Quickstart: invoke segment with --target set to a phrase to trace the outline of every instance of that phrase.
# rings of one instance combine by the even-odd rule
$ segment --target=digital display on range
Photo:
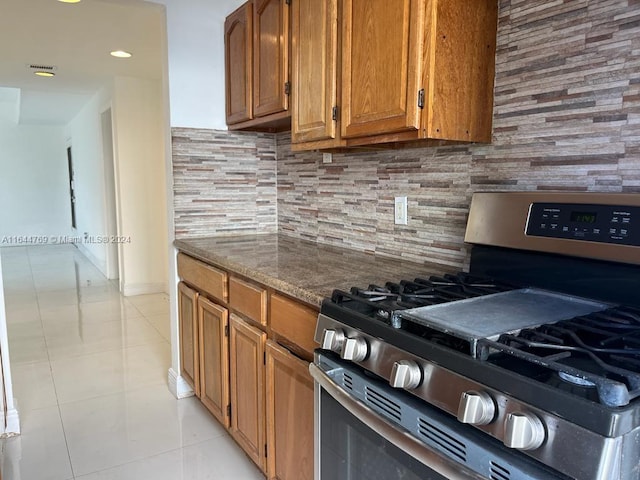
[[[572,211],[570,217],[570,221],[574,222],[591,224],[596,223],[597,218],[597,214],[594,212],[590,212]]]

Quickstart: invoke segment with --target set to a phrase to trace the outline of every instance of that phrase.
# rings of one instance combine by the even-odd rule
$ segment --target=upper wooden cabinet
[[[289,79],[289,56],[290,34],[289,6],[286,0],[251,0],[228,16],[225,23],[226,118],[230,129],[238,129],[276,131],[290,128],[289,97],[291,86]]]
[[[308,148],[339,147],[340,141],[339,136],[340,132],[337,127],[339,55],[338,48],[338,0],[295,0],[291,6],[292,24],[292,82],[294,87],[292,93],[292,144],[304,142],[317,142],[305,146]]]
[[[253,116],[252,99],[252,55],[253,39],[252,35],[253,3],[249,1],[243,5],[226,18],[224,29],[225,55],[226,105],[226,121],[228,125],[251,120]]]
[[[285,0],[254,0],[254,19],[253,23],[254,33],[253,45],[254,49],[254,79],[253,83],[254,115],[259,117],[288,110],[290,84],[289,83],[289,9]]]
[[[325,147],[355,146],[418,140],[442,140],[470,142],[489,142],[491,137],[497,18],[497,1],[489,0],[342,0],[338,6],[337,17],[341,26],[338,40],[339,66],[334,76],[338,91],[335,103],[335,128],[340,128],[340,135],[329,136],[334,142],[325,142]],[[294,91],[313,74],[316,82],[313,93],[300,91],[298,98],[294,93],[292,142],[299,144],[293,149],[322,148],[311,138],[295,131],[313,123],[320,127],[326,119],[325,104],[333,97],[320,89],[319,81],[330,84],[332,79],[326,80],[333,70],[333,64],[322,54],[322,48],[331,49],[333,38],[327,26],[316,28],[324,33],[307,34],[306,23],[312,9],[325,9],[312,15],[322,16],[322,23],[330,23],[332,9],[336,7],[334,0],[298,0],[300,7],[294,7],[292,27],[293,35]]]

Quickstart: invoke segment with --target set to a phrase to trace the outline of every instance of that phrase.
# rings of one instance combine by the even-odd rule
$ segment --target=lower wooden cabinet
[[[257,282],[240,280],[235,275],[180,253],[178,264],[181,281],[178,286],[181,374],[214,417],[223,425],[246,453],[271,480],[312,480],[314,458],[314,410],[313,381],[308,370],[309,363],[297,357],[310,358],[316,345],[313,339],[317,310],[282,294],[272,291]]]
[[[228,325],[228,310],[201,296],[198,300],[198,322],[200,341],[199,345],[200,361],[200,400],[222,425],[228,428],[230,423],[228,408],[229,404],[229,378]]]
[[[178,286],[178,298],[180,346],[181,375],[185,380],[193,389],[196,395],[200,395],[199,362],[200,364],[199,349],[197,311],[198,292],[190,288],[185,283],[180,282]]]
[[[302,360],[272,341],[266,341],[266,378],[267,388],[266,395],[267,442],[269,449],[267,460],[267,472],[269,480],[313,480],[314,452],[314,411],[313,380],[309,372],[309,363]]]
[[[265,435],[265,391],[264,382],[265,374],[264,367],[266,334],[232,314],[230,321],[230,335],[229,339],[230,359],[231,434],[249,456],[264,472],[265,470],[266,442]]]

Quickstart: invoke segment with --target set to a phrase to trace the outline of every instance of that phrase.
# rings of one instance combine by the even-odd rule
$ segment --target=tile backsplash
[[[274,233],[277,227],[276,168],[276,144],[274,135],[249,132],[230,132],[198,129],[172,128],[172,144],[175,233],[177,238],[244,233]]]
[[[551,190],[640,192],[640,3],[636,0],[613,0],[557,2],[522,0],[504,0],[500,2],[493,133],[492,144],[404,149],[334,154],[331,164],[323,164],[321,152],[291,153],[289,134],[265,134],[173,129],[176,235],[180,237],[231,233],[282,232],[294,236],[412,260],[435,260],[455,266],[463,266],[468,255],[462,240],[470,198],[474,191],[501,190]],[[408,196],[408,226],[393,225],[394,196]]]

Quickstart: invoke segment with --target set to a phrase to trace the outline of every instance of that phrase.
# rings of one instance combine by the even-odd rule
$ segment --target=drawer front
[[[266,325],[267,319],[267,293],[265,289],[257,285],[252,284],[234,277],[230,277],[229,282],[229,302],[232,309],[240,313],[261,324]]]
[[[314,349],[318,347],[314,340],[314,335],[318,312],[314,309],[283,296],[276,294],[272,294],[270,305],[270,326],[272,331],[278,335],[287,339],[306,351],[312,353]]]
[[[213,297],[224,302],[228,302],[228,274],[225,272],[186,255],[182,253],[178,253],[177,259],[178,275],[184,282]]]

